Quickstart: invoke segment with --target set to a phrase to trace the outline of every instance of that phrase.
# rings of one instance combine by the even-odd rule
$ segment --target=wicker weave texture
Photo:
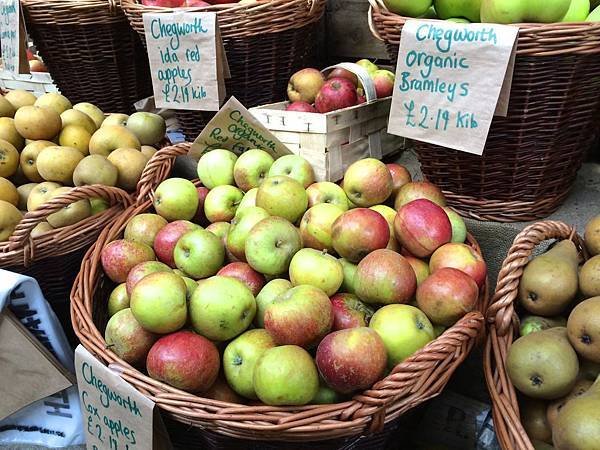
[[[520,24],[516,61],[507,118],[494,117],[484,152],[481,157],[421,142],[415,144],[424,176],[442,188],[450,204],[462,214],[476,219],[508,222],[513,221],[531,221],[547,216],[559,207],[568,195],[586,153],[600,129],[600,23],[582,23],[578,24]],[[391,59],[396,62],[402,27],[407,19],[389,12],[376,0],[370,0],[372,4],[370,15],[372,32],[385,41]]]

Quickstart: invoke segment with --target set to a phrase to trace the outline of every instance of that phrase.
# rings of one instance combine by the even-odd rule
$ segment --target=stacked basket
[[[187,12],[216,12],[232,77],[226,81],[227,96],[233,95],[247,107],[250,107],[279,100],[285,95],[286,85],[291,74],[298,69],[310,65],[315,57],[318,24],[324,12],[325,0],[275,0],[241,4],[233,4],[186,8]],[[132,26],[144,40],[143,13],[167,13],[182,9],[143,6],[136,0],[122,0],[122,6]],[[193,141],[213,114],[179,110],[177,116],[186,136],[187,140]]]
[[[152,91],[147,58],[137,34],[133,31],[116,0],[23,0],[22,2],[27,28],[46,65],[60,91],[74,103],[91,102],[105,111],[134,112],[133,103],[150,95]]]
[[[481,220],[506,221],[531,221],[546,216],[558,208],[568,195],[586,153],[600,129],[600,23],[558,23],[554,24],[519,24],[517,55],[507,118],[494,117],[483,156],[476,156],[421,142],[415,143],[422,169],[426,178],[442,188],[450,204],[463,214]],[[373,34],[386,43],[391,60],[396,61],[402,28],[408,18],[389,12],[380,0],[371,0],[370,23]]]
[[[200,397],[174,388],[147,376],[118,358],[106,344],[103,333],[107,320],[106,299],[112,287],[110,282],[104,277],[99,257],[104,246],[120,237],[130,218],[151,208],[152,189],[166,177],[177,156],[188,152],[190,144],[179,144],[159,151],[150,162],[142,178],[149,186],[139,191],[147,196],[127,210],[102,232],[96,243],[86,254],[71,294],[72,316],[73,326],[82,344],[105,364],[115,364],[123,368],[122,377],[141,392],[151,397],[162,410],[177,421],[210,431],[202,434],[207,446],[217,448],[233,448],[229,438],[238,438],[256,441],[276,441],[295,442],[294,448],[321,448],[314,441],[328,441],[326,448],[382,448],[382,434],[360,438],[369,433],[394,430],[393,420],[416,406],[440,393],[457,367],[461,364],[477,341],[483,326],[483,316],[487,303],[487,286],[481,289],[477,310],[468,314],[438,338],[393,369],[390,374],[371,388],[342,403],[296,407],[255,406],[235,404]],[[478,244],[470,235],[467,241],[469,245],[479,252]],[[271,444],[261,444],[262,449]]]

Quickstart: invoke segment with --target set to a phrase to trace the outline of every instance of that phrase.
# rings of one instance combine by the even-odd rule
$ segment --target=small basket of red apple
[[[372,157],[377,159],[401,152],[404,148],[405,138],[387,134],[387,126],[395,77],[393,73],[377,66],[364,58],[356,63],[341,63],[320,71],[314,68],[305,68],[293,74],[288,83],[287,95],[289,100],[260,106],[250,109],[262,124],[295,153],[307,159],[313,166],[317,181],[339,181],[343,176],[345,171],[353,162],[366,157]]]
[[[397,61],[402,28],[408,19],[415,18],[445,20],[465,23],[472,22],[512,24],[519,27],[519,32],[508,112],[506,117],[494,116],[482,156],[466,154],[455,150],[421,142],[414,142],[424,176],[443,190],[451,206],[476,219],[508,222],[537,220],[546,217],[560,206],[567,197],[586,152],[593,143],[600,126],[597,112],[600,107],[600,86],[597,82],[597,75],[600,71],[600,6],[590,11],[590,1],[553,0],[549,2],[492,0],[369,0],[371,4],[369,18],[373,35],[386,42],[391,61]]]
[[[413,182],[406,168],[370,158],[357,161],[346,170],[343,183],[317,182],[310,163],[294,153],[274,160],[267,152],[255,148],[238,155],[222,148],[203,153],[198,162],[198,181],[166,177],[168,171],[157,163],[153,184],[158,186],[140,203],[125,211],[101,236],[85,257],[71,295],[73,324],[81,343],[104,363],[118,365],[127,381],[149,396],[174,419],[232,437],[268,441],[314,441],[350,438],[382,430],[385,424],[442,391],[450,376],[476,343],[484,325],[487,293],[486,266],[477,244],[458,215],[446,207],[442,191],[428,182]],[[188,152],[191,144],[181,144],[160,150],[153,158],[166,159]]]
[[[232,95],[249,107],[279,100],[290,76],[296,69],[312,64],[316,61],[319,23],[325,9],[325,0],[131,0],[123,0],[121,4],[134,30],[145,40],[142,14],[147,13],[168,13],[184,9],[193,12],[216,12],[231,75],[225,82],[227,95]],[[211,119],[214,113],[180,110],[176,110],[176,115],[188,141],[193,141]]]

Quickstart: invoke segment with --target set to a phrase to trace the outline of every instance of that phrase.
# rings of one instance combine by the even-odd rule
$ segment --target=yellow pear
[[[80,111],[84,113],[90,117],[94,122],[98,129],[102,124],[105,119],[105,116],[101,109],[94,105],[90,103],[83,102],[73,105],[73,109]]]
[[[112,113],[107,116],[104,120],[101,126],[116,125],[120,125],[125,126],[129,117],[127,114],[117,113]]]
[[[37,160],[37,168],[39,173],[45,180],[59,182],[66,185],[72,185],[73,181],[73,173],[77,165],[84,157],[79,150],[71,147],[54,146],[45,148],[39,154]]]
[[[71,102],[64,96],[56,92],[52,92],[41,95],[34,104],[36,106],[53,108],[59,115],[65,111],[72,108]]]
[[[8,202],[14,205],[14,206],[18,206],[19,202],[19,194],[14,184],[10,181],[4,177],[0,177],[0,199]]]
[[[54,229],[53,227],[48,224],[48,222],[44,221],[39,223],[31,230],[30,236],[34,238],[37,237]]]
[[[133,148],[118,148],[111,153],[108,157],[108,160],[117,168],[118,174],[117,186],[125,190],[134,191],[148,160],[148,158],[139,151]]]
[[[141,152],[150,159],[157,151],[157,149],[152,146],[146,145],[142,145],[141,148]]]
[[[89,144],[89,154],[99,154],[107,156],[114,150],[121,147],[128,148],[133,148],[140,151],[141,144],[135,135],[125,127],[120,125],[104,125],[93,134]]]
[[[0,95],[0,117],[10,117],[10,118],[14,117],[14,115],[16,111],[15,107],[3,96]]]
[[[34,211],[42,205],[47,202],[50,197],[50,193],[54,190],[60,188],[61,184],[53,182],[42,182],[33,188],[28,198],[27,203],[27,211]]]
[[[91,214],[91,207],[88,199],[82,199],[65,206],[59,211],[49,215],[47,218],[48,223],[54,228],[58,228],[74,224],[90,216]],[[71,188],[65,187],[64,187],[53,190],[50,194],[50,199],[60,196],[69,192]]]
[[[73,174],[73,181],[75,186],[89,185],[96,184],[101,184],[107,186],[115,186],[118,178],[118,170],[104,155],[89,155],[79,162]]]
[[[25,146],[20,156],[20,165],[26,178],[30,181],[35,182],[40,182],[44,181],[37,169],[37,158],[40,152],[46,147],[55,146],[53,142],[42,140],[37,141],[33,141]]]
[[[89,142],[91,138],[91,135],[86,128],[76,125],[66,125],[59,134],[59,142],[60,146],[63,146],[75,148],[84,156],[89,154]]]
[[[27,211],[27,203],[29,195],[38,184],[39,183],[28,183],[20,186],[16,188],[18,193],[19,198],[18,205],[19,210],[23,211]]]
[[[11,143],[18,151],[22,150],[25,144],[25,140],[19,133],[16,128],[14,119],[6,117],[0,117],[0,139],[3,139]]]
[[[30,106],[34,104],[37,99],[35,95],[30,92],[20,89],[10,91],[6,94],[5,94],[4,98],[10,102],[16,110],[24,106]]]
[[[96,125],[94,121],[85,113],[75,109],[70,109],[65,111],[60,115],[63,129],[69,125],[75,125],[80,126],[86,129],[90,134],[90,135],[94,133],[98,127]]]
[[[2,200],[0,200],[0,242],[8,240],[15,228],[22,218],[22,214],[17,208],[17,207],[10,203]]]
[[[62,127],[62,122],[59,114],[51,108],[36,106],[24,106],[17,111],[15,115],[15,126],[20,135],[27,139],[36,140],[53,140],[59,133]]]
[[[18,152],[14,146],[9,142],[0,138],[0,176],[7,178],[11,176],[16,172],[19,162],[19,156]]]

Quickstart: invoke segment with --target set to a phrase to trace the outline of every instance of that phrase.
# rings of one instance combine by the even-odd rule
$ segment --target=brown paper
[[[136,450],[164,449],[168,450],[172,448],[160,417],[155,408],[155,403],[139,392],[119,376],[118,371],[106,367],[81,345],[75,350],[75,366],[85,434],[88,449],[93,449]]]
[[[292,153],[289,149],[268,130],[234,97],[231,97],[207,125],[193,143],[189,156],[197,160],[206,152],[218,148],[227,149],[239,154],[247,150],[257,148],[265,150],[275,158]]]
[[[0,0],[0,34],[1,50],[4,69],[14,74],[29,74],[30,72],[26,52],[27,47],[26,34],[21,8],[19,0]]]
[[[396,71],[396,76],[388,129],[389,133],[479,155],[483,152],[493,117],[498,105],[503,84],[503,99],[499,107],[499,114],[506,112],[512,77],[509,70],[518,32],[518,27],[492,24],[462,24],[440,21],[409,20],[403,27]]]
[[[190,110],[198,110],[217,111],[225,97],[225,89],[224,80],[227,76],[228,66],[218,26],[216,13],[195,13],[178,11],[173,13],[143,14],[146,40],[156,107]]]
[[[74,378],[56,359],[9,311],[5,310],[0,316],[0,420],[32,403],[69,387],[74,384]]]

